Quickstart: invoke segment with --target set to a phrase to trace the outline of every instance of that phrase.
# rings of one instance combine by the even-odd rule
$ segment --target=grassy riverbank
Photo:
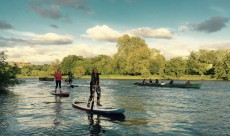
[[[217,80],[219,79],[211,78],[211,76],[199,75],[187,75],[179,77],[166,76],[152,75],[148,77],[137,76],[123,75],[100,75],[100,78],[103,79],[150,79],[150,78],[154,80],[155,79],[162,79],[167,80],[171,79],[176,80]],[[27,76],[17,75],[17,78],[39,78],[39,76]],[[92,77],[89,75],[84,75],[86,76],[78,77],[74,77],[77,78],[88,79]],[[48,78],[53,78],[53,76],[48,76]],[[63,76],[63,78],[67,78],[67,76]]]

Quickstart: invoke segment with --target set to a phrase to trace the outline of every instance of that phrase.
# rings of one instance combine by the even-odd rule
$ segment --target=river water
[[[38,135],[73,136],[103,135],[108,136],[134,136],[139,135],[148,136],[152,135],[169,136],[194,136],[215,136],[230,135],[230,82],[220,81],[204,81],[201,89],[160,88],[150,87],[141,87],[132,85],[138,80],[117,80],[101,79],[101,85],[102,93],[101,102],[104,106],[124,108],[126,110],[123,117],[117,117],[94,115],[89,115],[88,113],[72,107],[71,103],[76,100],[81,101],[87,101],[89,94],[89,79],[82,79],[74,80],[74,83],[80,86],[73,88],[62,87],[63,90],[70,92],[70,97],[61,98],[51,95],[49,91],[54,90],[54,82],[46,81],[38,81],[38,79],[24,79],[26,82],[11,88],[7,91],[0,94],[0,136]],[[184,81],[173,81],[176,82],[186,82]]]

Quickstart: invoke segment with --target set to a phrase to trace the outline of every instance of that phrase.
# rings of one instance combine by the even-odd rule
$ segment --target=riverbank
[[[172,80],[172,79],[175,80],[219,80],[221,79],[212,78],[211,76],[201,75],[186,75],[179,77],[166,76],[152,75],[148,77],[138,76],[122,75],[100,75],[100,78],[103,79],[125,79],[123,80],[128,79],[126,80],[131,79],[137,79],[141,80],[146,79],[157,79]],[[27,76],[17,75],[17,78],[39,78],[39,76]],[[92,77],[89,75],[84,75],[86,76],[76,77],[75,78],[75,79],[80,78],[84,79],[88,79]],[[53,78],[52,76],[48,76],[47,78]],[[63,78],[67,78],[67,76],[63,76]]]

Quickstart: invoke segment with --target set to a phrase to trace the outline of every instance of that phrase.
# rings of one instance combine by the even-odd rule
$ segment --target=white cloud
[[[202,46],[202,49],[215,50],[223,49],[224,50],[230,50],[230,41],[222,41],[222,42],[208,43],[207,43]]]
[[[47,33],[43,35],[37,35],[33,36],[33,40],[31,42],[34,44],[51,45],[60,45],[71,44],[73,41],[73,36],[69,35],[60,35],[53,33]]]
[[[92,40],[100,40],[105,41],[114,42],[118,39],[117,38],[121,36],[122,34],[117,31],[116,31],[112,29],[106,25],[101,25],[103,26],[96,25],[98,26],[93,26],[95,27],[90,28],[87,30],[85,35],[82,35],[82,37],[94,39]]]
[[[61,45],[72,44],[73,42],[73,36],[66,34],[62,35],[54,33],[47,33],[40,35],[42,34],[36,34],[29,32],[10,31],[7,32],[11,33],[15,35],[18,35],[24,38],[18,39],[20,38],[6,38],[0,37],[0,43],[6,43],[2,45],[5,46],[3,45],[7,46],[5,45],[15,46],[20,44],[21,45]],[[14,36],[17,37],[19,36]]]
[[[86,34],[83,34],[82,37],[91,39],[96,40],[112,42],[116,42],[117,38],[118,38],[124,34],[127,34],[131,36],[139,36],[145,38],[151,38],[166,39],[170,39],[173,37],[173,33],[169,30],[165,28],[152,29],[150,28],[144,27],[146,28],[139,28],[130,30],[123,32],[119,32],[113,29],[106,25],[102,25],[102,26],[97,25],[91,28],[87,29]]]
[[[110,44],[106,45],[107,47],[105,48],[105,45],[92,45],[80,44],[77,44],[73,45],[68,45],[60,46],[56,45],[44,46],[26,46],[20,47],[6,48],[8,57],[7,61],[31,62],[34,64],[39,64],[50,63],[56,59],[62,60],[65,57],[69,55],[74,55],[86,57],[93,57],[102,54],[111,56],[117,51],[116,49],[116,45],[114,44]]]
[[[139,28],[131,30],[128,32],[130,33],[134,35],[135,35],[147,38],[156,38],[167,39],[171,39],[173,37],[173,33],[171,31],[166,28],[162,28],[154,29],[146,27],[142,28]]]
[[[181,25],[183,26],[179,26],[179,31],[185,32],[185,31],[189,30],[189,27],[185,25]]]

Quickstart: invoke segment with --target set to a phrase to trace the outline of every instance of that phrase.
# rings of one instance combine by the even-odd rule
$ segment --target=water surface
[[[87,101],[89,94],[89,79],[79,79],[73,81],[80,87],[70,88],[64,87],[61,89],[70,92],[70,97],[64,98],[56,97],[50,94],[50,90],[54,90],[54,82],[38,81],[38,79],[25,79],[25,83],[11,88],[6,92],[0,94],[0,135],[57,135],[77,135],[81,136],[88,135],[124,136],[143,135],[159,135],[163,136],[174,135],[176,136],[181,135],[219,135],[230,135],[230,86],[229,82],[219,81],[204,81],[201,89],[160,88],[150,87],[141,87],[132,85],[138,80],[101,80],[102,97],[101,102],[104,106],[124,108],[126,111],[121,118],[116,118],[108,116],[94,115],[87,114],[86,112],[72,108],[71,103],[76,100],[83,101]],[[177,82],[186,82],[184,81],[174,81]]]

